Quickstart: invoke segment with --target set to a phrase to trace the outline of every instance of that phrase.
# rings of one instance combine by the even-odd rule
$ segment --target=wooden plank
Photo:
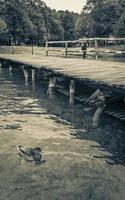
[[[24,64],[28,64],[39,68],[41,67],[49,69],[61,74],[67,75],[75,78],[82,79],[87,79],[91,81],[95,81],[99,84],[103,84],[103,83],[108,85],[111,86],[115,85],[117,87],[125,88],[125,63],[116,62],[106,61],[85,60],[66,58],[68,59],[62,58],[50,57],[42,56],[43,57],[36,55],[31,56],[29,55],[26,56],[22,55],[9,55],[11,54],[6,55],[2,54],[4,55],[0,55],[0,59],[1,58],[8,60],[19,62]]]

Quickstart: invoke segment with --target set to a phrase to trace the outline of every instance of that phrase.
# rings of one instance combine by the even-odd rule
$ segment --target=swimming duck
[[[19,155],[23,157],[24,159],[28,160],[33,161],[33,160],[37,162],[38,160],[38,162],[41,161],[42,158],[41,153],[41,148],[39,147],[31,148],[27,148],[20,145],[17,145],[17,149],[19,153]]]

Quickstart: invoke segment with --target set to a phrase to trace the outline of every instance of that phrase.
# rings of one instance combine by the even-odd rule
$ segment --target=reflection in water
[[[35,85],[36,75],[36,70],[35,69],[31,69],[31,75],[32,85],[32,89],[35,89]]]
[[[25,85],[28,86],[29,78],[29,74],[27,68],[26,70],[24,66],[22,66],[22,70],[24,74],[25,81]]]
[[[51,78],[49,78],[48,88],[47,93],[50,99],[52,99],[54,95],[55,89],[54,91],[56,83],[56,78],[54,77]]]
[[[2,184],[0,184],[0,188],[2,199],[16,200],[19,199],[34,199],[46,200],[50,199],[83,200],[99,200],[103,199],[108,200],[124,200],[124,189],[125,179],[124,175],[125,153],[125,126],[119,121],[109,117],[104,114],[101,119],[101,124],[99,128],[95,129],[91,127],[94,110],[91,110],[81,103],[70,104],[68,97],[62,95],[56,92],[51,94],[53,98],[49,98],[47,94],[48,88],[48,81],[43,79],[39,80],[36,77],[36,72],[33,70],[21,68],[13,67],[11,71],[11,75],[8,67],[1,69],[0,74],[0,113],[1,117],[0,132],[1,136],[0,145],[0,158],[1,162],[0,167],[2,173],[0,176]],[[20,144],[27,146],[40,146],[43,150],[43,155],[46,161],[44,164],[35,167],[29,163],[28,164],[23,161],[23,165],[20,165],[20,159],[15,151],[15,145]],[[49,89],[53,91],[55,82],[52,78],[49,84]],[[73,91],[74,89],[73,83],[72,81]],[[70,95],[73,96],[74,92]]]
[[[73,80],[70,81],[70,86],[69,90],[70,94],[70,99],[69,100],[70,104],[74,104],[75,102],[74,98],[75,92],[75,81]]]

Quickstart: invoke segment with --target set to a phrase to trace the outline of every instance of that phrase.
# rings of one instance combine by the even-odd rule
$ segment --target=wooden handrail
[[[78,40],[77,40],[69,41],[71,40],[67,41],[47,41],[46,44],[46,56],[48,56],[49,48],[49,44],[63,44],[65,45],[64,49],[65,47],[64,51],[61,52],[65,52],[65,58],[69,57],[68,56],[68,52],[71,52],[69,51],[68,50],[68,44],[74,44],[78,43],[80,44],[84,42],[94,41],[95,45],[95,51],[94,49],[95,55],[95,59],[98,59],[99,52],[98,41],[125,41],[125,38],[116,38],[112,37],[108,38],[102,38],[96,37],[98,38],[81,38]],[[52,49],[49,51],[54,51],[56,50],[52,50]]]

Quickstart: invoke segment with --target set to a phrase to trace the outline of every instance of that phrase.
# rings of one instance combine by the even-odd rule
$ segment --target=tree
[[[120,16],[120,11],[119,13],[120,7],[119,0],[88,0],[86,5],[83,9],[83,15],[86,15],[87,24],[86,27],[86,32],[89,37],[107,37],[111,34],[113,33],[113,29],[116,23]]]
[[[119,13],[120,16],[118,20],[117,21],[117,22],[114,27],[113,32],[114,35],[120,37],[125,37],[125,11],[124,13],[125,9],[125,0],[120,0],[119,2],[120,6]]]
[[[4,43],[5,40],[7,40],[7,26],[5,22],[3,22],[5,21],[0,18],[0,39],[1,43]]]
[[[70,12],[67,10],[65,11],[59,11],[60,16],[60,20],[64,30],[64,39],[67,40],[75,40],[77,38],[77,34],[75,29],[76,25],[76,21],[78,14],[73,13],[75,12]]]

